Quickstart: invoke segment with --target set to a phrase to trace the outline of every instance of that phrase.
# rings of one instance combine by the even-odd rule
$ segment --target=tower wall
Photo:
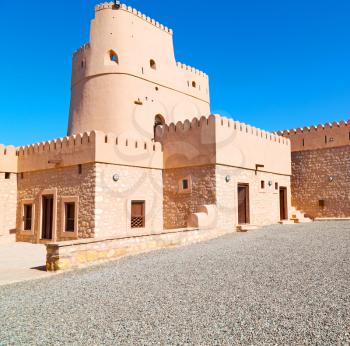
[[[209,115],[210,111],[209,96],[209,84],[207,75],[191,67],[176,62],[174,54],[172,31],[157,22],[135,10],[124,5],[119,9],[114,9],[112,2],[96,6],[95,18],[91,23],[90,43],[84,46],[75,53],[73,58],[72,91],[69,127],[68,134],[74,134],[86,131],[97,130],[130,136],[153,137],[153,128],[156,115],[160,114],[166,122],[183,121],[187,118],[202,115]],[[111,60],[111,56],[116,56],[115,61]],[[151,60],[155,63],[152,69]]]

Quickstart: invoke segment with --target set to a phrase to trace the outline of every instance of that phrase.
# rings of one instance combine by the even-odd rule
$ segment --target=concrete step
[[[254,225],[244,224],[242,225],[237,225],[236,227],[236,231],[239,232],[245,232],[253,230],[259,229],[259,227]]]
[[[297,223],[292,220],[282,220],[278,222],[280,223],[278,224],[287,225],[289,225]]]

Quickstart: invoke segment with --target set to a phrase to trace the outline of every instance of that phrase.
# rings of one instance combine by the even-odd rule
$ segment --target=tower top
[[[114,10],[125,11],[131,13],[136,16],[151,24],[164,31],[170,34],[171,35],[173,35],[173,30],[153,19],[148,16],[147,16],[134,8],[131,7],[124,4],[120,4],[118,8],[115,3],[116,2],[104,2],[106,3],[102,3],[95,6],[95,11],[96,13],[100,11],[107,10]]]

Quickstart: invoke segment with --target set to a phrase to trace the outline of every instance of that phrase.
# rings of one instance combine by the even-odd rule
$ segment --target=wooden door
[[[53,222],[53,195],[47,195],[42,197],[42,239],[47,240],[52,240]]]
[[[250,222],[249,207],[249,185],[245,184],[239,184],[238,187],[238,223],[241,224],[247,224]]]
[[[288,219],[287,202],[287,189],[284,187],[280,187],[280,192],[279,190],[280,198],[280,219],[282,220],[286,220]]]

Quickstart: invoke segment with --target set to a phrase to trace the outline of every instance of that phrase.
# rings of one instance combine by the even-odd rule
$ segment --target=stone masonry
[[[54,240],[57,241],[69,240],[61,235],[61,197],[79,197],[78,234],[78,238],[86,238],[94,236],[95,222],[95,164],[82,165],[81,175],[78,166],[74,166],[42,171],[25,173],[18,178],[18,196],[17,219],[17,230],[21,230],[22,216],[21,200],[33,200],[35,206],[34,225],[34,232],[17,232],[17,240],[22,241],[40,242],[39,226],[40,220],[40,199],[43,192],[57,190],[57,199],[56,203],[57,209],[57,221],[55,225]]]
[[[337,218],[350,217],[350,145],[340,147],[301,151],[296,151],[292,153],[292,202],[294,206],[313,217],[330,217]],[[320,205],[320,200],[324,201],[324,206]]]
[[[187,167],[175,169],[168,169],[164,170],[164,225],[165,229],[183,228],[187,227],[187,219],[190,214],[197,212],[199,207],[206,204],[215,204],[216,198],[215,166],[211,165],[206,166],[192,167]],[[190,178],[191,182],[191,188],[189,192],[183,192],[179,191],[179,185],[184,178]]]

